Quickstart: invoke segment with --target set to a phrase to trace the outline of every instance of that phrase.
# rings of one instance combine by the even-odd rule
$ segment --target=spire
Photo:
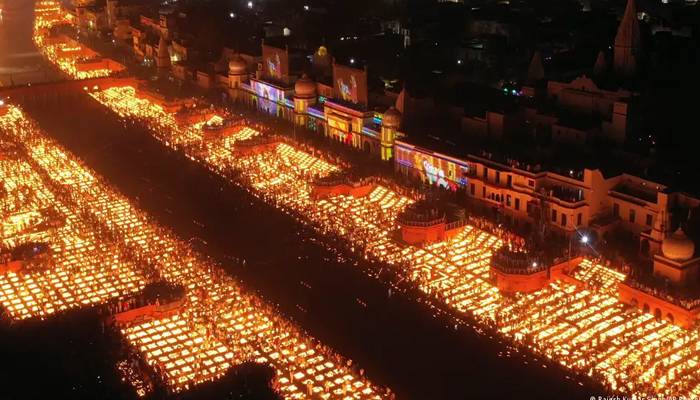
[[[640,49],[640,33],[635,0],[628,0],[626,7],[615,38],[614,49],[614,62],[616,72],[622,77],[630,78],[634,73],[636,68],[636,58]]]
[[[406,93],[405,84],[404,85],[396,100],[395,104],[395,108],[400,112],[403,114],[404,113],[405,103],[405,97]]]
[[[533,55],[531,62],[528,69],[527,78],[527,83],[534,83],[543,79],[544,77],[544,69],[541,56],[539,51],[536,51]]]
[[[595,64],[593,68],[594,76],[598,77],[605,73],[607,69],[607,62],[606,58],[605,53],[601,50],[598,54]]]
[[[615,46],[621,46],[635,48],[635,49],[639,48],[640,42],[640,35],[636,4],[635,0],[628,0],[624,13],[615,38]]]
[[[163,35],[161,35],[158,46],[156,64],[158,68],[170,68],[170,57],[167,43]]]

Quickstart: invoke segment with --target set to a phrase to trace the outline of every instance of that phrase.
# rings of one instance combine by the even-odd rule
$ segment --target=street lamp
[[[572,248],[573,236],[569,241],[568,255],[569,261],[568,259],[569,267],[570,269],[571,267],[571,262],[573,258],[572,253]],[[584,234],[581,234],[579,239],[580,243],[585,245],[589,243],[589,239],[588,235]]]

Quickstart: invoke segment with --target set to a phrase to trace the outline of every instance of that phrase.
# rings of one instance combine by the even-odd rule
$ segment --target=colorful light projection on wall
[[[443,188],[453,190],[466,186],[468,182],[467,175],[469,169],[467,165],[450,160],[446,155],[444,159],[441,155],[426,153],[405,147],[401,147],[397,157],[397,162],[410,168],[423,181],[432,185],[436,185]]]
[[[343,65],[333,64],[333,72],[335,97],[346,102],[365,105],[367,104],[367,70],[348,67]]]
[[[287,50],[265,45],[262,46],[263,66],[263,71],[265,76],[278,80],[284,80],[289,74],[289,63]]]

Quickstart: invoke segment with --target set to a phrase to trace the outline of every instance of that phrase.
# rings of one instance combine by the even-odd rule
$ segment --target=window
[[[512,175],[507,175],[507,185],[508,187],[512,186]]]
[[[482,198],[486,198],[486,187],[484,187],[486,186],[482,187]]]
[[[577,216],[577,226],[583,225],[582,224],[582,213],[578,213]]]
[[[618,203],[614,203],[613,206],[613,214],[615,217],[619,217],[620,214],[619,205]]]
[[[496,171],[495,174],[495,178],[496,184],[500,184],[500,171]]]
[[[473,197],[475,194],[475,185],[476,184],[472,183],[470,185],[470,192]]]
[[[566,226],[567,224],[567,215],[563,214],[561,214],[561,224],[562,226]]]
[[[653,217],[651,214],[647,214],[646,217],[646,224],[647,226],[651,226],[652,225]]]
[[[483,177],[485,180],[488,176],[488,168],[484,167],[483,170]]]
[[[557,215],[556,210],[552,210],[551,215],[552,222],[555,222],[556,224],[557,219]]]
[[[506,204],[509,208],[511,205],[511,195],[506,195]]]
[[[630,209],[629,216],[629,221],[630,223],[634,223],[635,221],[636,214],[634,209]]]
[[[534,187],[534,180],[528,180],[528,186],[533,187]]]
[[[519,210],[520,208],[520,200],[519,198],[515,198],[515,210]]]

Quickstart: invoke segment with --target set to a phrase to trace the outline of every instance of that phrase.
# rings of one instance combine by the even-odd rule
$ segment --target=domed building
[[[683,231],[680,227],[662,242],[662,252],[664,257],[672,260],[681,262],[689,260],[694,257],[695,250],[695,246],[693,242]]]
[[[239,55],[234,55],[230,60],[228,65],[229,69],[229,75],[243,75],[247,73],[247,64],[245,60]]]
[[[700,319],[700,307],[682,293],[687,293],[688,287],[697,288],[700,268],[700,258],[695,256],[695,244],[680,227],[673,233],[665,237],[661,243],[660,253],[653,256],[653,273],[658,281],[644,279],[640,281],[635,277],[623,280],[618,286],[618,299],[622,302],[652,315],[658,320],[664,319],[674,324],[687,329],[693,329]]]
[[[246,62],[240,55],[236,54],[229,60],[228,69],[229,95],[234,102],[239,100],[241,94],[239,89],[242,83],[248,80],[248,67]]]
[[[661,246],[661,253],[654,256],[654,275],[665,278],[675,284],[685,286],[690,284],[697,283],[700,264],[700,258],[695,256],[695,245],[692,239],[687,236],[683,230],[679,227],[675,232],[664,239]]]
[[[382,126],[398,129],[400,127],[402,116],[401,112],[396,109],[396,108],[392,106],[384,113],[382,121]]]
[[[316,98],[316,83],[305,74],[297,80],[294,87],[294,97],[302,99]]]
[[[311,79],[304,73],[295,83],[294,88],[294,93],[293,97],[294,103],[294,122],[299,126],[306,126],[308,121],[308,116],[307,116],[309,107],[317,103],[317,95],[316,82]]]

